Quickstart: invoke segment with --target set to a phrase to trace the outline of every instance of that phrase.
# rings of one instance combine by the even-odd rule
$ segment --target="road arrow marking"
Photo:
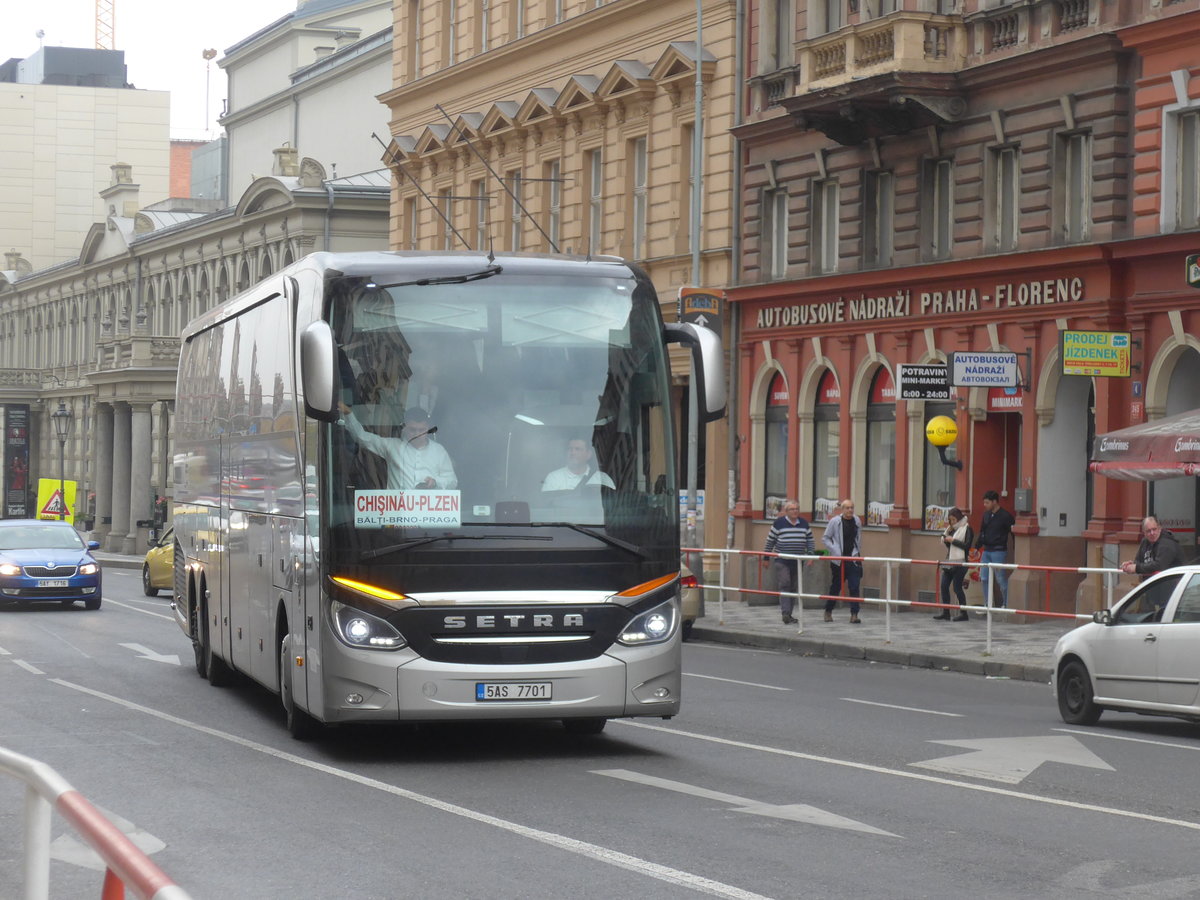
[[[108,866],[96,852],[71,834],[64,834],[55,839],[50,846],[50,855],[52,859],[94,870],[104,871]],[[127,837],[139,849],[148,856],[166,848],[165,843],[127,820],[105,809],[97,807],[100,812]]]
[[[1116,771],[1073,737],[1036,736],[1032,737],[945,741],[929,741],[933,743],[965,748],[976,752],[934,759],[911,764],[915,767],[1013,784],[1018,784],[1045,762],[1055,762],[1111,771]]]
[[[177,666],[181,664],[178,655],[172,654],[159,654],[142,645],[134,643],[121,643],[120,646],[127,648],[138,654],[138,658],[145,658],[150,660],[172,664]]]
[[[768,804],[696,786],[621,769],[591,770],[596,774],[703,798],[734,807],[732,811],[860,832],[891,837],[898,837],[889,832],[804,804]]]

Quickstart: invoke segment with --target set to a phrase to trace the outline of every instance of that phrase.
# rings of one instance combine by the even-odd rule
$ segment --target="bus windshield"
[[[337,343],[341,418],[327,430],[327,526],[337,532],[332,551],[394,563],[389,554],[463,541],[524,541],[601,548],[624,555],[660,555],[678,542],[678,501],[671,437],[668,371],[655,293],[626,269],[622,276],[606,274],[583,278],[547,272],[499,272],[490,277],[387,286],[385,277],[333,277],[326,282],[328,317]]]

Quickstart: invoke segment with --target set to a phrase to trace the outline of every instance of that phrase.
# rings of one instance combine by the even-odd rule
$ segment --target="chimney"
[[[275,159],[272,174],[276,176],[299,176],[298,153],[297,149],[285,145],[274,150]]]
[[[116,163],[109,167],[112,173],[110,185],[99,192],[101,197],[107,201],[107,216],[134,218],[139,210],[138,196],[139,186],[132,181],[132,166],[125,163]]]

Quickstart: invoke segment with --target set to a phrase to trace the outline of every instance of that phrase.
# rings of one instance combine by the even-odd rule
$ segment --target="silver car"
[[[1076,725],[1093,725],[1105,710],[1172,716],[1200,722],[1200,566],[1185,566],[1158,573],[1139,585],[1110,609],[1096,611],[1091,622],[1065,634],[1056,645],[1052,683],[1063,721]]]

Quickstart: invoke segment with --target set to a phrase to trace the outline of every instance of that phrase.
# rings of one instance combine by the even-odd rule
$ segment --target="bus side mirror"
[[[340,414],[335,401],[336,369],[336,351],[331,328],[327,322],[317,321],[307,326],[301,335],[300,344],[300,362],[305,411],[308,416],[327,422],[336,421]]]
[[[724,416],[726,403],[726,396],[721,343],[716,333],[705,327],[691,323],[665,323],[664,328],[664,341],[688,344],[692,351],[694,377],[693,386],[698,391],[697,406],[702,421],[711,422]]]

